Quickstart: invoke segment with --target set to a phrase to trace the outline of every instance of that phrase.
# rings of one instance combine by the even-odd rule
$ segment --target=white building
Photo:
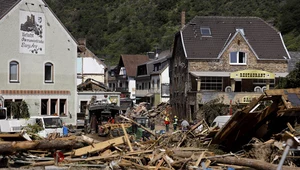
[[[75,124],[76,116],[76,103],[77,99],[76,80],[76,73],[77,45],[74,39],[43,0],[0,0],[0,56],[2,60],[0,64],[0,75],[1,79],[0,84],[0,94],[5,100],[5,106],[9,107],[11,102],[24,101],[29,105],[29,111],[31,116],[38,115],[57,115],[61,116],[64,122]],[[15,114],[10,111],[10,115]]]
[[[137,66],[136,87],[136,92],[137,102],[148,102],[155,106],[161,103],[162,102],[168,102],[170,98],[170,91],[169,87],[170,83],[169,74],[169,60],[168,60],[171,54],[171,51],[167,50],[158,54],[158,52],[154,58],[147,62],[139,65]]]
[[[107,67],[101,59],[99,58],[87,48],[86,47],[86,43],[85,39],[80,39],[78,40],[79,48],[77,62],[77,85],[78,85],[84,82],[88,79],[92,79],[105,84],[107,87]]]

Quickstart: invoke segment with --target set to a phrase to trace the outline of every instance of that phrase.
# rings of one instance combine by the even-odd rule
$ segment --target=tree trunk
[[[76,140],[61,140],[57,139],[55,140],[44,140],[28,141],[8,142],[1,142],[0,145],[0,154],[10,154],[21,151],[30,150],[37,150],[39,149],[44,150],[53,149],[57,150],[64,149],[71,149],[77,147]]]
[[[235,165],[244,166],[257,169],[266,170],[272,170],[276,169],[278,165],[269,163],[267,162],[262,161],[253,159],[242,158],[230,157],[225,157],[221,158],[219,157],[216,157],[212,158],[206,158],[212,161],[214,161],[220,163]],[[300,168],[296,167],[284,166],[283,165],[282,170],[300,170]]]

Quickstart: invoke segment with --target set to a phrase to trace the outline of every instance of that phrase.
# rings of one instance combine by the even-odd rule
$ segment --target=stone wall
[[[247,43],[242,37],[241,35],[238,35],[229,45],[227,48],[220,57],[219,59],[207,60],[189,60],[189,71],[219,71],[234,72],[236,71],[250,69],[261,70],[275,73],[275,72],[279,73],[288,71],[288,61],[286,60],[258,60],[257,58]],[[230,65],[230,52],[235,52],[233,51],[238,51],[245,52],[246,54],[246,65]]]

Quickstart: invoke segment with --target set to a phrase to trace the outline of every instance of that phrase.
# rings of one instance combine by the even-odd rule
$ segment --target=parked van
[[[212,127],[219,126],[217,127],[222,128],[227,122],[231,117],[231,115],[226,115],[224,116],[217,116],[212,123],[211,126]]]

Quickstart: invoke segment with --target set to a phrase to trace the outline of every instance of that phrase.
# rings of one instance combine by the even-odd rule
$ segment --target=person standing
[[[177,130],[178,120],[177,116],[175,114],[173,121],[173,128],[175,132]]]
[[[167,114],[164,120],[165,125],[166,129],[166,132],[169,132],[169,128],[170,120],[168,115]]]
[[[63,132],[63,137],[68,137],[69,128],[64,124],[66,123],[63,123],[63,128],[62,126]]]

